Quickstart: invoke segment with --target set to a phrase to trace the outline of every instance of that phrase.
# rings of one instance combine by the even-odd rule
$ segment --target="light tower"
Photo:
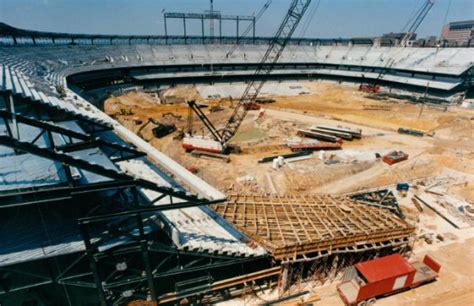
[[[213,39],[214,35],[214,19],[212,18],[209,19],[210,35],[211,39]],[[212,17],[214,14],[213,0],[210,0],[210,13]]]

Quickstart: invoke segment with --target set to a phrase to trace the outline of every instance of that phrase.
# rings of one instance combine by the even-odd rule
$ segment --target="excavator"
[[[229,141],[235,134],[249,111],[260,109],[260,105],[256,103],[257,97],[266,81],[267,77],[273,70],[288,42],[306,12],[311,0],[292,0],[287,13],[273,38],[247,86],[227,121],[222,129],[217,129],[214,125],[194,101],[188,101],[190,112],[194,112],[203,123],[210,133],[210,136],[201,136],[193,135],[190,129],[183,139],[182,147],[189,151],[196,150],[214,153],[218,153],[227,154],[239,151],[237,147],[229,145]],[[188,116],[188,126],[192,126],[192,116]]]
[[[408,25],[409,23],[410,25],[405,33],[405,34],[399,43],[399,47],[398,51],[408,46],[408,44],[418,28],[429,12],[433,6],[436,0],[427,0],[416,13],[411,24],[410,21],[406,24]],[[359,87],[359,91],[371,93],[376,93],[380,91],[380,86],[379,84],[382,79],[388,72],[395,63],[394,54],[388,60],[386,64],[380,72],[377,77],[373,82],[369,83],[362,83]]]
[[[160,122],[152,118],[148,118],[148,121],[142,125],[139,129],[136,134],[141,138],[147,141],[150,141],[151,139],[148,140],[144,138],[143,131],[150,123],[151,123],[157,126],[152,129],[152,133],[154,137],[159,138],[165,137],[175,131],[176,131],[176,126],[174,125],[160,123]]]

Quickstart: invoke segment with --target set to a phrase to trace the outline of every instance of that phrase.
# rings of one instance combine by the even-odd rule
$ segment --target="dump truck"
[[[376,298],[394,294],[406,290],[434,281],[438,276],[441,266],[433,258],[428,255],[425,256],[422,262],[416,262],[410,263],[403,257],[397,253],[357,264],[347,269],[344,274],[342,283],[338,285],[337,290],[344,303],[349,306],[355,305],[360,306],[371,305],[375,303]]]

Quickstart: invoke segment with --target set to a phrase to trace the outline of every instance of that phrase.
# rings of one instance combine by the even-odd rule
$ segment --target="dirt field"
[[[187,130],[188,108],[184,103],[167,105],[159,104],[159,100],[143,93],[129,93],[119,98],[111,97],[105,104],[105,111],[134,132],[140,131],[143,138],[187,167],[193,167],[199,170],[199,175],[222,190],[239,187],[236,179],[243,176],[253,177],[252,189],[268,191],[268,173],[275,182],[279,194],[297,190],[311,193],[332,192],[344,192],[396,183],[439,174],[445,167],[468,173],[474,174],[474,130],[473,111],[451,107],[447,110],[425,106],[421,114],[421,106],[395,100],[379,101],[370,98],[353,87],[319,82],[304,82],[304,90],[311,90],[309,95],[278,97],[271,97],[277,102],[265,105],[266,112],[263,120],[257,120],[257,111],[251,111],[232,141],[242,147],[244,154],[231,156],[232,163],[226,164],[219,160],[193,158],[180,148],[180,141],[172,139],[176,134]],[[269,164],[258,164],[257,160],[266,156],[291,153],[284,145],[288,139],[294,139],[298,128],[306,128],[314,124],[341,125],[363,129],[363,139],[344,143],[343,148],[356,152],[386,153],[391,150],[402,150],[410,155],[409,161],[392,166],[375,159],[361,160],[349,157],[339,158],[332,164],[326,164],[315,154],[310,160],[293,164],[282,171],[274,171]],[[170,90],[164,94],[180,98],[195,99],[209,107],[203,110],[217,127],[222,126],[229,115],[233,104],[228,99],[206,100],[200,97],[196,88],[189,86]],[[149,117],[166,124],[175,124],[178,130],[175,134],[159,139],[153,137],[152,130],[156,125],[146,123]],[[412,128],[427,132],[435,132],[434,137],[416,137],[396,134],[398,127]],[[194,117],[193,128],[195,134],[204,135],[208,132],[199,121]],[[364,110],[364,105],[388,107],[392,110]],[[456,192],[471,197],[469,188],[458,187]],[[223,110],[214,113],[208,110],[220,104]],[[216,172],[225,174],[216,178]],[[296,180],[297,186],[291,185]],[[315,171],[319,174],[316,178]]]
[[[188,109],[186,104],[161,104],[159,99],[144,93],[129,93],[121,97],[112,97],[105,102],[105,111],[131,130],[186,167],[198,169],[197,175],[223,191],[295,193],[302,194],[327,193],[344,193],[395,184],[399,182],[410,182],[419,187],[411,195],[422,194],[443,177],[452,181],[444,187],[443,192],[464,203],[463,209],[474,209],[474,110],[463,109],[457,106],[441,107],[424,106],[394,99],[378,100],[358,91],[356,87],[322,82],[301,82],[301,89],[295,90],[288,96],[267,96],[276,102],[264,105],[264,116],[260,119],[258,111],[250,111],[232,142],[242,148],[243,153],[230,155],[231,163],[213,159],[195,158],[183,151],[178,135],[188,129],[187,121]],[[456,229],[427,207],[420,213],[414,207],[410,197],[399,198],[403,209],[410,219],[418,225],[419,240],[415,246],[415,253],[412,259],[420,259],[426,253],[432,254],[443,266],[439,280],[431,284],[378,301],[377,305],[466,305],[474,303],[474,263],[474,231],[472,227]],[[338,151],[316,152],[307,160],[286,164],[278,169],[273,169],[271,163],[257,163],[263,157],[291,153],[286,142],[304,140],[296,136],[297,129],[306,129],[316,124],[361,128],[363,139],[343,142],[343,149]],[[164,93],[178,98],[193,99],[206,106],[203,110],[217,128],[224,124],[236,102],[228,98],[209,100],[199,96],[199,91],[206,92],[206,97],[225,96],[215,84],[204,89],[191,87],[176,88]],[[323,299],[315,305],[342,305],[333,283],[327,287],[313,288]],[[156,125],[152,123],[145,125],[149,118],[168,124],[175,124],[179,131],[160,139],[153,137],[152,130]],[[408,160],[390,166],[375,156],[385,154],[393,150],[401,150],[409,154]],[[417,129],[433,136],[416,137],[396,133],[399,127]],[[440,233],[445,239],[428,245],[422,237],[427,233],[435,236]],[[194,134],[206,135],[206,130],[195,117],[192,126]],[[438,199],[439,205],[447,209],[443,199]],[[246,302],[250,306],[256,301],[249,298]],[[209,111],[218,106],[222,110],[214,112]],[[281,84],[294,89],[298,86]],[[285,92],[285,88],[279,88],[279,92]]]

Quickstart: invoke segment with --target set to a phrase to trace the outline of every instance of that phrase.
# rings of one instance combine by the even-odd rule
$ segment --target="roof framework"
[[[386,209],[362,204],[344,196],[317,195],[311,196],[295,196],[239,195],[233,194],[228,197],[228,201],[223,205],[212,207],[222,216],[242,231],[263,245],[275,258],[280,260],[293,259],[315,253],[330,253],[336,251],[343,251],[350,252],[377,248],[377,244],[385,244],[406,239],[414,232],[415,228]]]

